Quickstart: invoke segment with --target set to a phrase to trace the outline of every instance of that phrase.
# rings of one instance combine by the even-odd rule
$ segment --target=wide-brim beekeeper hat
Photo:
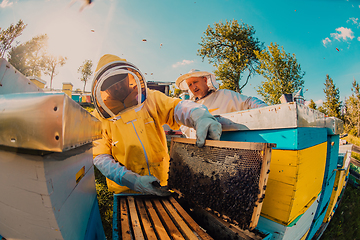
[[[216,90],[219,88],[219,84],[216,81],[215,75],[206,71],[201,71],[196,69],[192,69],[187,73],[185,74],[180,76],[176,81],[176,86],[181,90],[188,90],[189,88],[186,82],[186,80],[192,77],[206,77],[207,79],[207,84],[209,88],[209,90]]]
[[[101,117],[105,118],[109,118],[117,116],[120,113],[126,110],[137,107],[143,103],[147,96],[147,89],[145,77],[135,65],[117,56],[109,54],[106,54],[99,59],[92,85],[92,97],[96,108]]]

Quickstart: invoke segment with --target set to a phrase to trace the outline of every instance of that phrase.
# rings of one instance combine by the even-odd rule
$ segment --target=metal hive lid
[[[3,58],[0,58],[0,94],[7,94],[25,92],[43,92],[43,90],[39,88],[32,82],[22,74]]]
[[[96,139],[101,138],[101,122],[94,117],[64,93],[17,93],[0,95],[0,145],[18,148],[59,152],[65,151],[91,142]]]
[[[222,125],[223,131],[256,130],[274,129],[289,128],[306,127],[327,128],[329,135],[335,135],[343,133],[343,121],[334,117],[327,117],[322,113],[316,110],[310,108],[302,104],[299,104],[295,102],[286,103],[259,108],[229,113],[222,114],[215,116]]]

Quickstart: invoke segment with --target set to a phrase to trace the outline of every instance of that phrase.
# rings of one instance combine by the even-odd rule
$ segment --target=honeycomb
[[[255,227],[258,219],[254,223],[254,213],[259,215],[260,211],[257,208],[262,201],[265,185],[260,183],[261,174],[268,174],[268,169],[262,170],[262,166],[269,166],[269,164],[262,164],[265,160],[264,150],[243,149],[240,142],[236,148],[232,147],[228,147],[206,146],[199,148],[192,144],[174,141],[172,144],[168,187],[181,193],[182,197],[205,209],[209,209],[223,215],[233,223],[244,229],[251,229]]]

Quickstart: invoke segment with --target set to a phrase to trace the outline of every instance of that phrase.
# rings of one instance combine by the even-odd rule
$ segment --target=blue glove
[[[167,187],[164,187],[160,186],[160,182],[156,177],[147,175],[143,176],[141,176],[133,172],[129,171],[123,176],[122,181],[123,185],[124,185],[136,191],[148,194],[162,196],[169,196],[170,192],[168,191]]]
[[[104,176],[122,186],[125,186],[133,190],[144,193],[149,194],[161,196],[166,196],[171,195],[167,188],[160,186],[159,181],[156,177],[152,176],[141,176],[129,170],[125,167],[116,162],[112,156],[108,154],[101,154],[93,159],[94,164]]]
[[[208,137],[211,139],[216,140],[220,140],[221,135],[222,131],[222,127],[220,123],[216,120],[214,116],[210,114],[210,113],[207,109],[203,108],[200,108],[193,110],[190,115],[190,118],[194,121],[196,133],[196,144],[199,148],[200,147],[204,146],[206,138]]]

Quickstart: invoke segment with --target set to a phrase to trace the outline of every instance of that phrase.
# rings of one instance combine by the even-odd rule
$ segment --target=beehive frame
[[[125,240],[136,239],[157,239],[162,240],[179,239],[213,240],[188,214],[173,197],[165,197],[137,195],[116,194],[114,197],[114,215],[113,238],[114,240],[121,239]]]
[[[179,192],[187,199],[204,208],[208,208],[219,213],[227,216],[234,222],[244,229],[252,229],[256,227],[259,219],[270,167],[271,149],[277,145],[268,143],[237,142],[206,140],[204,147],[200,148],[196,147],[196,139],[172,138],[170,155],[169,186],[172,189]]]

